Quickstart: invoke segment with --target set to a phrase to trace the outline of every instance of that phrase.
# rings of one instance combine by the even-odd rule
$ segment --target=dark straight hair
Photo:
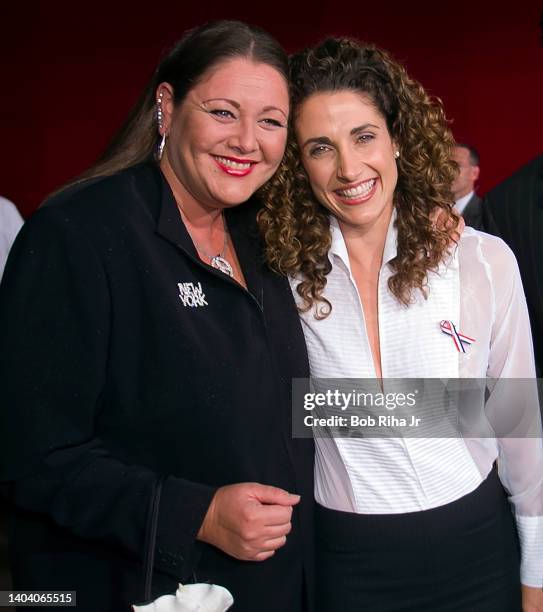
[[[187,94],[212,67],[224,60],[241,57],[265,64],[275,69],[288,81],[288,58],[284,50],[275,38],[259,27],[233,20],[221,20],[211,22],[188,31],[159,63],[154,73],[125,122],[94,165],[68,184],[74,184],[93,177],[107,176],[152,158],[158,146],[158,132],[156,118],[156,89],[161,82],[168,82],[174,90],[174,102],[177,106],[184,100]]]

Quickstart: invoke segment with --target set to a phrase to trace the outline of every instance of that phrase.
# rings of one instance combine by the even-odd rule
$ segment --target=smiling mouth
[[[234,176],[245,176],[251,172],[254,167],[258,162],[250,160],[244,160],[235,158],[212,155],[213,158],[219,167],[228,174]]]
[[[341,199],[350,203],[359,203],[368,199],[373,195],[373,192],[377,183],[377,178],[372,178],[374,179],[367,180],[347,189],[337,189],[333,192],[338,195]]]

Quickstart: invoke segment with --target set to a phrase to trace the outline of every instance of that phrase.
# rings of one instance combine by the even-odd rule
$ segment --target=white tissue
[[[158,598],[150,604],[139,606],[134,605],[132,609],[136,612],[225,612],[233,605],[233,598],[230,592],[225,588],[217,585],[202,583],[185,585],[179,584],[179,587],[175,595],[165,595]]]

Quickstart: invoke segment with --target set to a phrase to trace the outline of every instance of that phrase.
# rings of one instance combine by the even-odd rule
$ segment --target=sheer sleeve
[[[490,411],[507,413],[506,430],[500,430],[498,468],[501,481],[508,492],[517,523],[521,547],[521,582],[529,586],[543,587],[543,443],[533,349],[528,312],[517,262],[510,248],[499,239],[481,233],[481,250],[490,274],[494,305],[491,315],[492,323],[487,376],[491,379],[498,379],[486,404]]]

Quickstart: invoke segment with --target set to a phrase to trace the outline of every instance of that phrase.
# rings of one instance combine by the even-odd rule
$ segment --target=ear
[[[475,183],[479,178],[480,172],[480,167],[478,166],[473,166],[472,169],[472,178]]]
[[[174,109],[174,92],[172,86],[167,82],[161,82],[156,89],[155,98],[158,111],[159,106],[162,112],[162,127],[159,126],[158,130],[161,135],[165,134],[167,135],[170,129],[172,121],[172,117]]]

